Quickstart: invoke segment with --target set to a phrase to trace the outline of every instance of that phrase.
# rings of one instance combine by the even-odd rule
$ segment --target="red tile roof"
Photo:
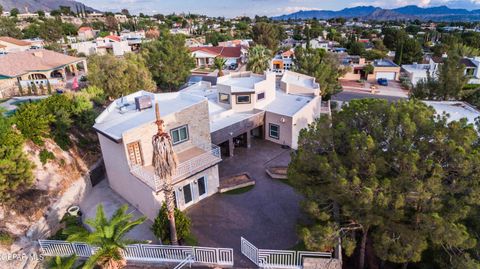
[[[93,31],[94,30],[90,27],[80,27],[78,31],[79,32]]]
[[[122,41],[120,40],[122,39],[118,36],[112,35],[108,35],[110,36],[106,36],[105,38],[118,42]]]
[[[0,38],[0,42],[1,41],[12,44],[19,46],[31,46],[31,43],[26,41],[21,40],[10,37],[5,36],[1,36]]]
[[[191,52],[201,51],[207,53],[211,54],[225,58],[240,58],[241,56],[241,47],[224,47],[219,46],[215,47],[193,47],[189,48]]]

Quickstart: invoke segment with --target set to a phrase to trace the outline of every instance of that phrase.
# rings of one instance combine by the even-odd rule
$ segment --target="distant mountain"
[[[413,19],[447,21],[480,21],[480,10],[452,9],[446,6],[442,6],[423,8],[412,5],[402,7],[393,9],[383,9],[378,7],[368,6],[361,6],[352,8],[348,8],[338,11],[320,10],[300,11],[290,14],[274,17],[272,18],[277,20],[300,19],[308,19],[315,18],[319,19],[344,18],[358,18],[366,20],[389,20],[389,15],[391,20],[408,20]]]
[[[29,12],[34,12],[39,10],[48,11],[54,10],[59,8],[59,6],[67,6],[71,7],[71,10],[75,12],[76,10],[75,6],[85,6],[85,11],[99,11],[84,5],[83,3],[71,0],[0,0],[0,4],[5,11],[9,11],[14,8],[19,9],[21,13],[25,12],[26,8],[27,8]]]

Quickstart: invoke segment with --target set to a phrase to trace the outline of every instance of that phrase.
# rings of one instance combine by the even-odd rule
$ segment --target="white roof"
[[[277,114],[292,117],[307,104],[313,99],[313,97],[300,95],[287,94],[283,91],[277,90],[275,99],[264,107],[262,108],[266,111]]]
[[[146,95],[150,96],[158,102],[160,110],[160,114],[163,118],[168,115],[182,110],[206,100],[206,98],[190,94],[180,92],[155,94],[144,91],[139,91],[137,92],[116,100],[111,104],[98,116],[93,127],[100,132],[116,140],[121,140],[124,132],[146,123],[154,122],[155,120],[154,102],[152,102],[152,107],[141,111],[137,111],[135,105],[135,97]]]
[[[226,111],[219,113],[216,114],[218,115],[212,115],[212,113],[210,113],[210,132],[214,132],[218,130],[220,130],[231,125],[249,118],[253,116],[255,113],[254,111],[240,112],[236,112],[232,110],[226,110]]]
[[[231,91],[232,93],[239,92],[253,92],[255,84],[263,80],[264,80],[264,78],[259,76],[250,76],[246,77],[239,77],[229,78],[222,81],[218,81],[217,84],[228,85],[226,86],[231,86]]]
[[[308,88],[314,90],[319,89],[319,84],[315,82],[315,78],[302,74],[290,71],[286,70],[288,71],[285,71],[281,79],[281,81],[282,81],[288,84],[293,84],[301,87]]]
[[[436,110],[436,113],[442,115],[443,113],[447,113],[449,115],[448,122],[457,121],[463,118],[467,119],[468,123],[475,124],[475,119],[480,116],[480,111],[476,109],[470,105],[464,102],[456,101],[422,101]]]

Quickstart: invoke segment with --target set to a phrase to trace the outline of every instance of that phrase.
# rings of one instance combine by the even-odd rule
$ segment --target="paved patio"
[[[253,264],[240,254],[240,237],[242,236],[260,248],[277,249],[289,249],[297,243],[296,223],[302,216],[299,204],[302,198],[289,185],[269,178],[265,172],[266,166],[281,165],[286,165],[290,162],[290,149],[282,149],[280,145],[263,140],[252,139],[252,148],[236,148],[234,157],[225,158],[219,165],[220,178],[247,171],[256,182],[255,188],[243,194],[217,194],[204,200],[188,209],[187,213],[192,221],[192,231],[198,240],[200,246],[219,247],[227,247],[234,248],[235,254],[235,267],[253,268]]]
[[[124,199],[110,188],[107,180],[103,180],[94,187],[89,195],[80,203],[80,207],[83,214],[82,218],[84,222],[87,219],[95,218],[98,203],[103,205],[105,213],[109,218],[120,207],[125,204],[129,205],[127,212],[133,214],[135,220],[144,215]],[[136,227],[126,234],[126,238],[141,241],[149,240],[153,243],[158,243],[158,241],[149,228],[153,225],[153,222],[147,219],[146,221]]]

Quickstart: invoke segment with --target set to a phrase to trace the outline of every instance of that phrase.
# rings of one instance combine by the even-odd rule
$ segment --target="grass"
[[[11,245],[14,241],[14,237],[10,234],[4,231],[0,231],[0,245],[8,246]]]
[[[245,193],[253,189],[255,185],[251,185],[246,187],[241,188],[228,191],[222,194],[232,195],[236,195]]]

